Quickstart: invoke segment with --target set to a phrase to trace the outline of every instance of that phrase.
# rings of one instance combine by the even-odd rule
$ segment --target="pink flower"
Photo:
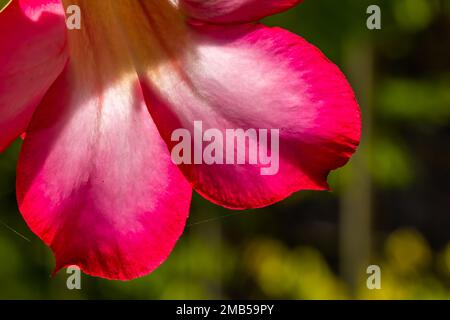
[[[360,112],[352,90],[342,73],[316,48],[298,36],[278,28],[270,28],[253,21],[295,6],[300,0],[61,0],[14,0],[0,15],[0,149],[6,148],[11,141],[26,132],[17,169],[17,191],[20,210],[28,225],[53,251],[56,257],[56,271],[68,265],[78,265],[88,274],[105,278],[127,280],[147,274],[159,266],[168,256],[182,232],[188,216],[192,188],[212,202],[233,209],[259,208],[279,201],[300,190],[326,190],[328,173],[346,163],[357,147],[360,137]],[[194,121],[202,121],[204,128],[275,128],[280,129],[280,149],[279,172],[274,175],[261,175],[258,165],[175,165],[170,158],[172,132],[181,127],[192,131]],[[66,30],[64,6],[78,4],[82,10],[81,30]]]

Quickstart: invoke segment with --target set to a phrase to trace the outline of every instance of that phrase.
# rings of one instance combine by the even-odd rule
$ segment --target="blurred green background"
[[[63,269],[55,278],[49,278],[54,264],[51,252],[27,227],[18,211],[15,196],[15,166],[21,142],[17,141],[0,158],[0,298],[85,299],[91,298],[162,299],[272,298],[299,299],[450,299],[450,0],[388,0],[384,1],[348,0],[306,0],[304,4],[286,13],[269,18],[265,23],[284,27],[302,36],[320,48],[329,58],[340,66],[357,92],[364,119],[363,143],[356,157],[343,169],[331,175],[332,192],[301,192],[282,202],[271,207],[250,212],[233,212],[216,206],[195,195],[188,226],[169,260],[151,275],[129,282],[115,282],[82,275],[82,290],[69,291],[66,287],[67,275]],[[382,29],[371,31],[366,28],[366,9],[371,4],[380,5],[382,12]],[[369,290],[366,286],[366,269],[372,263],[381,267],[381,290]]]

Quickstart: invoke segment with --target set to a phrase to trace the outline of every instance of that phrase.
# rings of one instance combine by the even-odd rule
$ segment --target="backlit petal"
[[[162,66],[157,74],[150,72],[142,76],[144,91],[151,114],[168,145],[172,148],[176,143],[171,141],[171,133],[178,128],[188,128],[194,137],[194,121],[203,121],[203,130],[216,127],[225,135],[225,129],[280,129],[280,153],[279,172],[274,175],[261,175],[261,165],[181,165],[182,169],[197,191],[212,201],[227,207],[239,209],[260,207],[271,204],[287,197],[293,192],[306,189],[323,190],[329,188],[326,181],[329,171],[344,165],[356,149],[360,138],[360,112],[352,90],[342,73],[316,48],[301,38],[282,29],[251,25],[227,26],[196,26],[187,42],[193,47],[174,57],[173,63]]]
[[[112,39],[106,36],[111,29],[109,23],[98,21],[92,25],[96,13],[87,11],[81,31],[71,31],[69,35],[71,52],[71,59],[66,69],[47,94],[34,116],[25,139],[18,166],[17,190],[20,209],[30,228],[54,251],[56,258],[56,270],[67,265],[79,265],[87,274],[112,279],[130,279],[147,274],[157,267],[166,259],[182,232],[188,215],[191,193],[191,188],[179,170],[170,160],[169,153],[155,126],[145,105],[141,89],[129,55],[120,46],[120,37]]]
[[[190,16],[197,19],[209,22],[218,23],[230,23],[254,21],[286,10],[302,2],[302,0],[179,0],[180,7]]]
[[[14,0],[5,10],[0,13],[0,129],[0,152],[12,141],[24,132],[36,107],[45,93],[63,69],[67,59],[66,40],[66,29],[64,19],[64,12],[59,0]]]

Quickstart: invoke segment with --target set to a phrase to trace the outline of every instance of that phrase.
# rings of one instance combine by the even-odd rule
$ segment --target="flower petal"
[[[147,274],[157,267],[166,259],[183,230],[188,214],[192,188],[171,160],[166,145],[160,136],[146,108],[137,76],[125,52],[121,57],[117,47],[105,47],[109,40],[103,37],[90,38],[89,33],[78,32],[71,39],[71,60],[66,69],[52,87],[35,113],[25,139],[18,166],[17,191],[20,210],[31,229],[54,251],[56,258],[56,270],[69,265],[79,265],[87,274],[112,279],[126,280]],[[103,47],[109,50],[96,50]]]
[[[205,0],[180,0],[179,5],[189,16],[204,21],[215,23],[231,23],[255,21],[267,16],[269,16],[286,10],[302,2],[302,0]]]
[[[181,165],[182,170],[198,192],[215,203],[235,209],[255,208],[271,204],[287,197],[293,192],[304,189],[321,190],[328,188],[326,180],[329,171],[344,165],[356,149],[360,138],[360,111],[352,90],[342,73],[316,48],[301,38],[282,29],[265,27],[261,25],[222,26],[195,26],[190,42],[196,46],[179,55],[174,63],[161,66],[157,76],[149,72],[141,76],[147,104],[155,122],[167,143],[172,149],[178,142],[171,141],[172,132],[179,128],[187,128],[194,137],[194,121],[203,121],[203,131],[212,128],[219,129],[225,138],[227,129],[280,129],[280,147],[279,172],[273,175],[261,175],[261,162],[256,165]],[[227,151],[222,144],[222,153]]]
[[[24,132],[35,109],[45,93],[63,69],[67,59],[66,40],[66,30],[64,18],[64,11],[59,0],[15,0],[0,13],[0,70],[0,151],[7,147],[11,141]]]

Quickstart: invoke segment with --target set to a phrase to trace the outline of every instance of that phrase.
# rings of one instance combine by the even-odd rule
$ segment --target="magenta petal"
[[[79,265],[87,274],[112,279],[127,280],[147,274],[157,267],[166,259],[183,231],[188,214],[191,195],[191,188],[177,167],[172,163],[166,146],[152,121],[144,102],[141,90],[135,74],[126,75],[112,82],[113,77],[101,75],[86,59],[81,65],[84,69],[75,69],[71,63],[51,88],[33,117],[21,153],[18,165],[17,191],[20,210],[30,228],[53,250],[56,257],[56,270],[69,265]]]
[[[360,138],[360,111],[352,89],[341,72],[316,48],[300,37],[278,28],[270,28],[260,25],[243,25],[234,27],[208,26],[197,26],[190,39],[194,48],[179,56],[176,70],[169,66],[162,68],[157,78],[150,73],[143,77],[144,91],[150,111],[161,133],[171,148],[178,143],[171,141],[171,134],[177,128],[187,128],[193,134],[193,121],[203,121],[203,129],[218,128],[225,137],[225,129],[280,129],[280,155],[279,172],[274,175],[262,175],[259,165],[228,165],[212,164],[193,165],[183,164],[181,168],[196,190],[211,201],[227,207],[238,209],[262,207],[278,201],[299,190],[321,190],[329,188],[326,181],[329,171],[344,165],[356,149]]]
[[[24,132],[35,109],[45,93],[62,70],[67,60],[66,41],[66,33],[63,9],[59,0],[14,0],[0,15],[0,148],[0,152],[13,140]]]
[[[204,21],[216,23],[231,23],[255,21],[264,17],[278,13],[288,9],[302,2],[302,0],[211,0],[207,1],[203,0],[180,0],[179,3],[181,8],[191,17]]]

